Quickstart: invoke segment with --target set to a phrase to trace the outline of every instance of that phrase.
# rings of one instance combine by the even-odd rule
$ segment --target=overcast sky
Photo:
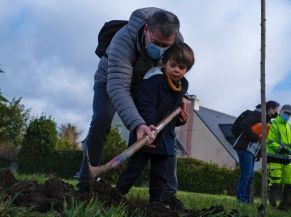
[[[99,60],[94,52],[97,44],[97,35],[104,22],[113,19],[128,19],[132,11],[138,8],[151,6],[158,7],[174,12],[179,18],[181,23],[181,31],[185,40],[194,50],[196,59],[195,65],[187,75],[190,85],[188,92],[197,96],[200,100],[200,105],[232,115],[238,115],[242,110],[253,107],[260,102],[260,0],[176,0],[149,0],[145,1],[137,0],[109,1],[89,0],[0,0],[0,67],[6,72],[0,75],[0,88],[5,98],[22,97],[22,102],[26,108],[31,108],[31,115],[39,115],[43,113],[52,116],[59,125],[69,123],[75,124],[86,135],[92,114],[93,78]],[[266,82],[267,99],[274,99],[283,104],[291,102],[291,1],[285,0],[266,0],[267,33],[266,60]]]

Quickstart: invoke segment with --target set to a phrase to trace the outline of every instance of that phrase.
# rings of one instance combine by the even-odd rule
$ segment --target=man
[[[89,161],[92,166],[98,166],[100,163],[105,142],[110,129],[113,116],[116,110],[125,125],[130,131],[135,131],[138,139],[148,134],[153,140],[154,138],[150,129],[138,112],[132,98],[131,90],[135,89],[141,79],[147,70],[152,67],[160,64],[160,59],[164,51],[178,40],[183,40],[179,30],[180,23],[177,17],[173,13],[160,9],[151,7],[136,10],[132,14],[127,25],[121,28],[115,35],[106,51],[107,55],[101,58],[94,78],[95,82],[94,87],[93,114],[88,134],[85,142],[85,146],[88,150]],[[80,177],[77,186],[80,192],[84,192],[89,191],[88,169],[86,153],[85,152],[80,170]],[[184,101],[182,110],[186,111],[186,101]],[[169,177],[170,182],[177,177]],[[171,189],[174,192],[178,189]]]
[[[287,164],[276,163],[274,162],[268,162],[269,174],[269,184],[270,188],[269,197],[270,204],[273,208],[277,208],[277,202],[281,197],[282,188],[283,190],[282,201],[277,209],[286,210],[291,208],[291,163]],[[291,105],[283,105],[280,111],[280,115],[272,121],[270,129],[267,140],[267,152],[271,154],[275,154],[282,155],[282,157],[287,157],[291,155],[291,124],[288,122],[290,118],[291,114]]]
[[[242,133],[238,138],[236,142],[234,147],[237,153],[239,159],[240,171],[240,176],[238,181],[236,190],[237,196],[237,201],[244,203],[251,203],[250,189],[254,174],[254,168],[255,160],[259,158],[258,153],[259,148],[258,146],[260,139],[260,135],[258,135],[253,131],[252,127],[256,124],[261,122],[261,105],[257,105],[255,110],[248,115],[243,119],[241,121],[240,126]],[[266,118],[267,124],[270,120],[278,115],[279,103],[272,101],[268,101],[266,104],[266,108],[267,114]]]

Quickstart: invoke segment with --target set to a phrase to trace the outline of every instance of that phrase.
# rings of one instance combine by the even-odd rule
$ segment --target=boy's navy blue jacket
[[[137,94],[135,99],[135,103],[140,114],[144,119],[147,125],[156,125],[163,119],[173,111],[181,105],[182,99],[187,91],[188,87],[188,81],[184,78],[181,80],[182,84],[182,88],[181,92],[177,93],[171,90],[167,83],[164,75],[159,74],[151,77],[147,79],[142,80],[137,90]],[[157,147],[151,148],[145,147],[141,149],[142,152],[146,152],[152,154],[156,154],[167,155],[171,156],[176,154],[176,141],[175,126],[181,125],[178,120],[178,118],[174,118],[157,136],[153,144]],[[133,144],[136,140],[136,132],[130,132],[129,145]]]

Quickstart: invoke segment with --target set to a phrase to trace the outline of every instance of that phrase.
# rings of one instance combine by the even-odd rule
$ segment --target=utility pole
[[[261,0],[261,57],[260,68],[261,96],[261,103],[262,111],[261,115],[262,125],[262,141],[261,139],[262,147],[262,187],[261,204],[263,205],[263,209],[259,215],[260,217],[264,217],[266,216],[267,194],[268,183],[267,182],[268,174],[267,167],[267,163],[266,142],[266,106],[265,85],[265,60],[266,54],[265,56],[266,40],[266,29],[265,0]]]

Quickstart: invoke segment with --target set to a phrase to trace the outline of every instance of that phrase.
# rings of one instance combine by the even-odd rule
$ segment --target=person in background
[[[278,209],[282,210],[286,210],[291,209],[291,163],[287,164],[283,164],[274,162],[268,162],[269,176],[269,200],[270,204],[273,208],[277,208],[277,201],[282,199],[281,203],[279,204]],[[289,121],[291,116],[291,105],[283,105],[281,109],[278,117],[272,120],[270,130],[267,139],[267,153],[282,155],[282,157],[286,157],[291,156],[291,125]],[[283,189],[283,194],[281,193]]]
[[[137,90],[137,97],[135,101],[138,111],[145,120],[147,125],[156,125],[173,111],[180,106],[184,95],[188,87],[188,83],[184,76],[190,69],[194,63],[194,54],[191,48],[185,43],[176,43],[164,53],[163,60],[163,67],[154,67],[147,72]],[[170,122],[157,136],[153,143],[155,148],[144,147],[130,158],[126,169],[120,176],[117,182],[116,187],[119,192],[123,194],[127,194],[134,183],[140,175],[150,159],[150,175],[149,186],[150,202],[163,202],[171,208],[175,210],[184,208],[181,203],[177,203],[178,199],[170,197],[166,198],[162,198],[164,187],[167,182],[167,176],[168,164],[170,157],[176,155],[176,144],[175,127],[186,123],[187,119],[187,114],[182,111],[179,116]],[[129,145],[133,144],[137,139],[136,132],[131,131],[130,136]]]
[[[240,125],[242,132],[241,136],[237,139],[235,149],[237,153],[239,159],[240,171],[240,176],[237,185],[236,189],[237,199],[238,202],[247,203],[251,203],[251,196],[250,192],[251,190],[251,186],[254,174],[254,168],[255,160],[259,160],[260,156],[259,155],[259,147],[255,149],[254,146],[260,143],[260,136],[253,132],[252,127],[253,126],[258,123],[261,123],[261,105],[257,105],[255,110],[241,121]],[[272,101],[268,101],[266,104],[266,112],[267,110],[266,118],[266,122],[270,123],[271,119],[276,117],[278,115],[279,107],[279,103]]]

